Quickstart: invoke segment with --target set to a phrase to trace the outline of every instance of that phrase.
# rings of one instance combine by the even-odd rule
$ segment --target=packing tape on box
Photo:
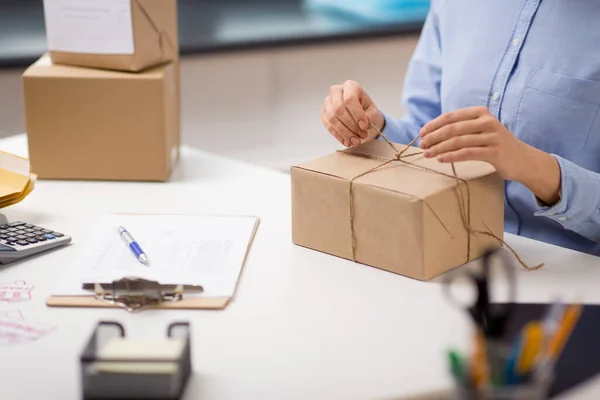
[[[349,210],[352,259],[356,263],[356,244],[354,224],[354,182],[358,179],[379,169],[395,162],[400,162],[404,164],[437,174],[455,179],[457,184],[455,191],[463,226],[468,233],[467,237],[466,262],[471,261],[471,234],[477,234],[489,236],[495,239],[509,250],[523,267],[528,270],[536,270],[544,267],[543,263],[532,267],[523,261],[517,252],[501,238],[496,235],[488,228],[488,232],[473,229],[470,220],[470,195],[468,182],[458,176],[453,162],[451,163],[453,175],[451,175],[410,162],[406,158],[422,154],[422,152],[405,154],[418,139],[418,135],[402,150],[398,150],[394,144],[374,125],[371,122],[370,127],[394,150],[395,158],[386,158],[355,152],[351,153],[345,152],[344,153],[353,155],[382,161],[382,163],[354,177],[350,180],[349,191]],[[448,229],[429,204],[424,199],[423,201],[446,230]],[[462,182],[466,190],[466,195],[463,191]]]

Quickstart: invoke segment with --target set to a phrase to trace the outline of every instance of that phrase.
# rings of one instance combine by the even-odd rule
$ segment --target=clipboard
[[[85,296],[79,295],[75,296],[51,295],[46,299],[46,306],[51,307],[96,308],[123,308],[130,312],[138,312],[150,309],[194,309],[221,310],[227,307],[235,295],[251,248],[260,223],[260,218],[256,217],[256,221],[246,251],[232,297],[220,297],[186,298],[186,294],[203,292],[202,286],[167,284],[162,284],[158,282],[134,277],[126,277],[110,282],[91,282],[83,284],[84,289],[89,290],[91,295]]]

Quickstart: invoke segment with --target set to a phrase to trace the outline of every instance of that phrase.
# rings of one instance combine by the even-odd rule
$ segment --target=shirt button
[[[494,92],[492,98],[495,102],[496,101],[499,99],[500,95],[500,93],[498,92]]]
[[[513,47],[517,47],[519,44],[519,39],[515,38],[514,40],[513,38],[512,45]]]
[[[567,217],[562,216],[564,217],[559,217],[558,220],[561,221],[567,221]]]

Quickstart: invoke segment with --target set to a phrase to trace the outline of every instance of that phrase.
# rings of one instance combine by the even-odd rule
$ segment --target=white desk
[[[423,283],[291,245],[289,176],[213,156],[184,147],[181,162],[170,183],[63,182],[39,181],[34,192],[23,202],[4,211],[10,221],[23,220],[73,235],[72,246],[0,269],[0,282],[23,280],[35,284],[32,301],[13,305],[0,304],[0,312],[20,309],[27,318],[54,323],[58,329],[35,343],[0,347],[0,398],[9,400],[74,399],[80,398],[79,355],[98,319],[123,321],[129,335],[151,336],[164,335],[168,323],[175,320],[190,320],[193,331],[192,353],[195,373],[185,399],[370,399],[398,397],[430,389],[443,388],[450,383],[443,351],[450,345],[464,346],[468,330],[467,316],[447,305],[439,281]],[[254,214],[263,219],[233,302],[223,311],[149,311],[130,315],[125,310],[46,308],[44,301],[88,234],[88,227],[105,212]],[[546,262],[545,269],[535,272],[518,271],[518,301],[550,301],[557,295],[600,304],[600,259],[509,235],[508,240],[529,263]],[[2,150],[25,154],[26,144],[24,135],[0,141]],[[573,398],[600,398],[598,384]]]

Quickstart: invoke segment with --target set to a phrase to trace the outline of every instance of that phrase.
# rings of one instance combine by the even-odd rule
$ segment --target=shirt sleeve
[[[536,198],[539,210],[534,215],[549,218],[561,224],[564,228],[575,232],[593,241],[600,242],[600,174],[585,169],[559,156],[553,155],[559,162],[561,174],[561,190],[559,202],[551,207],[545,206]]]
[[[441,99],[440,95],[441,75],[441,47],[437,1],[432,1],[431,7],[423,27],[419,41],[409,64],[404,84],[403,104],[407,112],[403,119],[394,119],[384,113],[385,123],[383,133],[389,140],[399,143],[408,143],[416,137],[423,125],[441,114]]]

